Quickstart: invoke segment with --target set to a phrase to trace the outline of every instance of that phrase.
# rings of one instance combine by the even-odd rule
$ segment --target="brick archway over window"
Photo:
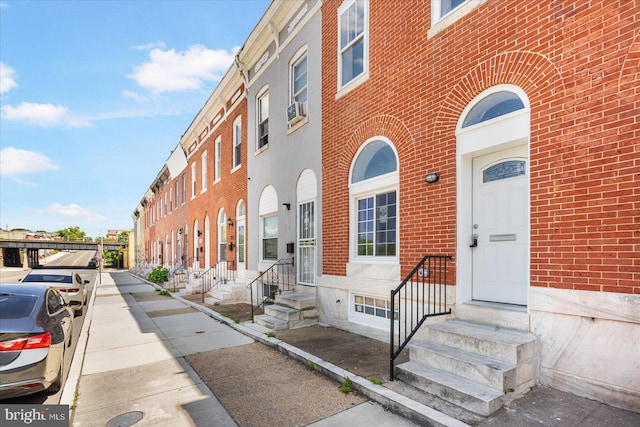
[[[356,153],[363,143],[370,138],[380,136],[388,138],[394,145],[399,155],[401,164],[407,160],[407,152],[411,153],[411,158],[415,157],[416,153],[415,149],[414,140],[406,126],[396,117],[389,115],[379,115],[368,120],[360,124],[351,134],[345,144],[341,149],[344,153],[340,158],[335,170],[340,177],[348,177],[349,170],[353,159]]]

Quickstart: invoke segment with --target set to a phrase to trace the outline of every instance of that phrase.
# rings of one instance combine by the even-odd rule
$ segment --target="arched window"
[[[500,91],[489,94],[470,109],[463,122],[462,128],[468,127],[473,125],[499,117],[518,110],[524,109],[525,106],[522,100],[517,94],[510,91]]]
[[[352,254],[357,259],[388,259],[397,257],[398,239],[397,197],[398,187],[398,164],[397,155],[392,145],[382,138],[376,138],[363,144],[352,165],[350,191],[353,215],[352,230]]]
[[[260,223],[260,237],[262,242],[261,249],[261,259],[273,261],[278,259],[278,200],[276,191],[273,186],[268,185],[263,191],[260,197],[259,207]]]
[[[226,213],[224,209],[225,208],[221,208],[218,215],[217,228],[218,226],[218,261],[222,261],[226,260],[226,252],[227,230]]]

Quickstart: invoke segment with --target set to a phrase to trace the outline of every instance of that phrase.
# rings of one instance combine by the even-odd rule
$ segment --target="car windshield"
[[[72,283],[72,278],[70,275],[50,274],[28,274],[23,280],[23,282],[47,282],[68,283]]]
[[[0,319],[15,319],[29,316],[37,303],[38,297],[33,295],[0,294]]]

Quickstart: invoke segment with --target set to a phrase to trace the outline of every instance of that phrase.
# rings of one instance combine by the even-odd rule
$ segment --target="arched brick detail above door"
[[[501,84],[510,84],[520,87],[529,96],[532,114],[532,124],[536,119],[536,111],[541,110],[548,114],[555,114],[559,112],[548,107],[558,98],[564,98],[566,90],[564,82],[559,71],[547,57],[537,53],[526,51],[513,51],[497,55],[479,64],[468,72],[450,91],[437,114],[433,134],[434,140],[442,137],[453,138],[457,122],[463,110],[476,95],[493,86]],[[547,106],[543,109],[537,108],[543,104]]]

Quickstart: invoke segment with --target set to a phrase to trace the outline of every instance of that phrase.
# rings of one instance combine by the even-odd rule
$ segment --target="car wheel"
[[[49,394],[54,394],[58,392],[62,389],[63,378],[64,376],[64,353],[63,351],[63,355],[59,369],[58,375],[56,379],[50,386],[47,390],[48,395]]]
[[[84,305],[81,305],[79,309],[74,309],[74,317],[78,317],[82,315],[83,313]]]

